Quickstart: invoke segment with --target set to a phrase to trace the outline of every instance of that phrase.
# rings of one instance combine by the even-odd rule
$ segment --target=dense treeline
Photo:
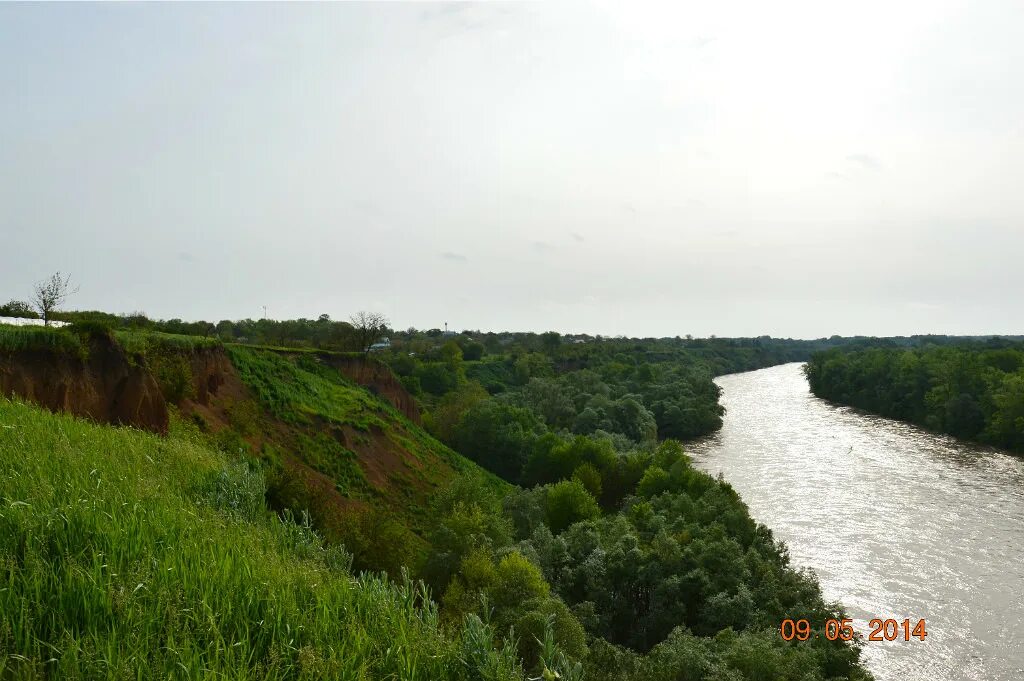
[[[464,453],[482,452],[493,461],[484,465],[517,483],[536,443],[547,433],[590,435],[611,439],[617,449],[665,438],[687,439],[719,429],[724,411],[718,403],[719,390],[712,380],[717,375],[806,359],[812,350],[827,346],[825,341],[799,341],[772,339],[563,339],[557,334],[520,334],[503,340],[495,351],[483,351],[480,340],[463,335],[418,353],[399,346],[382,355],[411,392],[419,397],[430,412],[429,426],[436,436]]]
[[[548,353],[557,352],[567,359],[579,354],[589,355],[593,350],[576,346],[602,344],[602,354],[643,344],[645,351],[664,358],[685,348],[693,358],[706,361],[717,374],[746,370],[787,361],[803,361],[813,350],[864,340],[859,338],[845,339],[837,337],[812,341],[777,339],[769,337],[734,339],[695,339],[690,337],[631,339],[588,334],[562,335],[558,333],[464,331],[458,334],[437,328],[400,330],[384,326],[380,335],[389,337],[395,350],[420,354],[435,351],[448,341],[456,341],[467,360],[479,360],[485,355],[502,355],[537,352]],[[141,312],[118,314],[93,310],[52,312],[52,320],[100,323],[112,329],[132,329],[182,335],[214,337],[226,342],[346,351],[361,350],[358,331],[351,322],[335,319],[325,313],[314,319],[303,318],[279,320],[270,318],[210,321],[206,320],[154,319]],[[39,317],[27,302],[13,300],[0,307],[0,316]]]
[[[423,573],[442,601],[444,615],[456,621],[475,615],[494,623],[497,631],[515,631],[523,664],[531,669],[544,648],[533,644],[547,634],[571,663],[577,660],[584,678],[598,680],[665,679],[869,679],[859,664],[860,647],[821,639],[795,645],[782,642],[777,627],[782,618],[798,615],[817,622],[844,616],[839,606],[824,603],[816,579],[791,567],[784,547],[773,540],[770,530],[755,523],[730,485],[694,468],[678,443],[669,441],[620,454],[608,449],[584,454],[607,471],[620,470],[621,500],[606,498],[579,466],[571,478],[512,492],[501,499],[470,484],[459,484],[441,496],[436,507],[437,524],[430,537],[434,551]],[[572,444],[591,451],[595,442],[581,435]]]
[[[579,660],[587,679],[865,678],[856,646],[821,641],[799,646],[783,644],[776,629],[782,618],[801,612],[817,622],[842,615],[838,607],[825,604],[813,577],[790,568],[785,549],[751,519],[744,504],[728,484],[695,469],[677,441],[720,428],[723,413],[713,375],[805,358],[813,343],[767,339],[589,339],[577,342],[552,334],[518,335],[493,350],[473,351],[478,338],[454,337],[419,354],[395,349],[382,355],[426,407],[425,424],[438,439],[519,487],[499,500],[463,484],[435,509],[438,523],[430,535],[432,552],[423,573],[451,618],[491,612],[499,631],[512,627],[520,638],[521,654],[528,668],[539,652],[529,646],[549,620],[554,641],[571,659]]]
[[[810,388],[815,395],[942,432],[1019,452],[1024,452],[1024,344],[990,338],[987,342],[925,347],[914,349],[878,348],[846,352],[835,350],[816,354],[806,367]]]

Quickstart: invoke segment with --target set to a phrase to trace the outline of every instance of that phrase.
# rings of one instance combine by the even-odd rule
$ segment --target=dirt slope
[[[67,352],[38,350],[0,352],[0,392],[6,396],[13,395],[53,410],[91,418],[99,422],[130,426],[166,434],[169,420],[167,405],[153,376],[145,367],[132,362],[116,342],[104,335],[94,335],[86,344],[87,355],[83,357]]]

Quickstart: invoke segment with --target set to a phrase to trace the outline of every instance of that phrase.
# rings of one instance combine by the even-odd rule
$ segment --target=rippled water
[[[718,378],[727,412],[722,431],[688,447],[699,466],[712,473],[721,472],[744,498],[753,516],[788,544],[794,565],[814,568],[827,599],[842,601],[859,631],[866,635],[869,618],[927,619],[927,640],[865,643],[864,661],[880,681],[1024,680],[1024,459],[973,446],[906,425],[821,401],[810,394],[799,363]]]

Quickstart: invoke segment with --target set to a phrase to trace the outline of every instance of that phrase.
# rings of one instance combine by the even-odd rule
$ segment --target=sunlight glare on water
[[[928,433],[912,426],[825,402],[810,394],[799,363],[717,378],[727,412],[722,430],[687,447],[698,465],[712,474],[722,473],[743,497],[754,517],[788,545],[794,566],[811,568],[818,574],[826,599],[841,601],[863,635],[871,618],[927,620],[927,638],[865,643],[864,661],[880,681],[1024,680],[1024,459]]]

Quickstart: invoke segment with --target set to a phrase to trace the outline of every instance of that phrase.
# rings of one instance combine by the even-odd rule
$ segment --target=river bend
[[[698,466],[714,474],[722,473],[743,497],[754,517],[787,543],[794,565],[810,567],[818,574],[826,599],[841,601],[863,634],[869,618],[927,619],[927,640],[865,643],[864,661],[880,681],[1012,681],[1024,678],[1024,459],[932,434],[915,427],[823,401],[810,394],[799,362],[756,371],[718,377],[727,414],[721,431],[688,446]]]

